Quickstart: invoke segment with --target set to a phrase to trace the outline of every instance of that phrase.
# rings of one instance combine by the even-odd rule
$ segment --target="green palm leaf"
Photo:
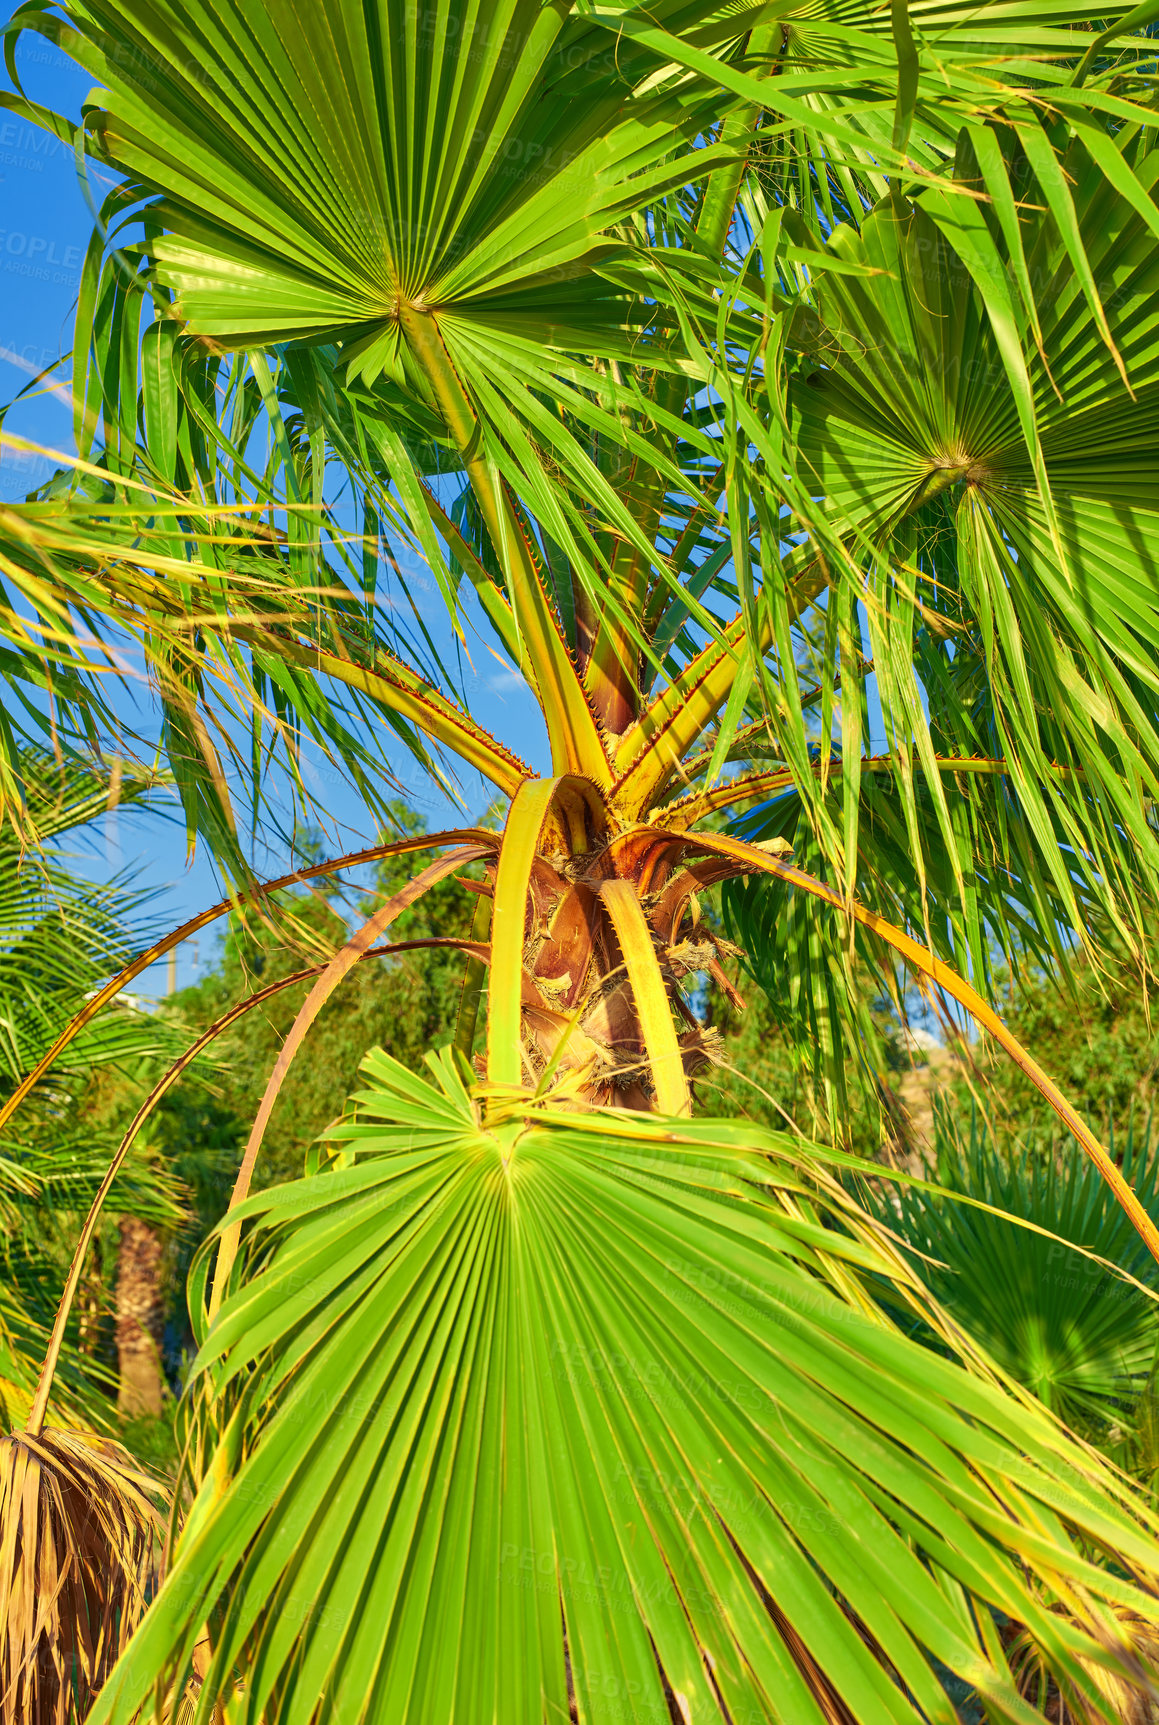
[[[782,865],[784,882],[833,903],[861,889],[978,975],[996,938],[1047,951],[1092,914],[1137,935],[1158,885],[1153,565],[1154,205],[1146,38],[1092,33],[1071,5],[755,8],[605,7],[216,0],[205,6],[78,0],[63,19],[32,5],[14,23],[56,39],[99,79],[84,136],[119,184],[87,258],[77,315],[77,471],[3,520],[9,680],[59,691],[70,743],[112,721],[80,642],[129,636],[150,665],[189,823],[241,872],[222,763],[309,735],[381,804],[385,777],[363,723],[383,719],[431,770],[430,740],[514,799],[496,862],[486,1087],[472,1092],[447,1056],[423,1082],[380,1060],[327,1172],[249,1200],[230,1223],[225,1304],[203,1311],[216,1242],[193,1280],[202,1348],[188,1410],[191,1508],[166,1583],[92,1719],[163,1711],[207,1627],[213,1662],[196,1707],[263,1721],[598,1719],[612,1708],[691,1720],[953,1720],[938,1668],[976,1688],[992,1718],[1033,1719],[1007,1668],[997,1618],[1023,1623],[1067,1692],[1101,1708],[1089,1661],[1114,1660],[1120,1613],[1154,1617],[1154,1529],[1123,1486],[952,1329],[812,1153],[721,1123],[560,1111],[564,1100],[678,1108],[708,1039],[676,1019],[678,978],[698,959],[696,892],[769,858],[679,826],[754,793],[719,776],[745,757],[780,777],[795,841],[838,888]],[[417,595],[413,563],[425,559],[459,643],[478,608],[543,709],[553,766],[543,781],[475,722]],[[804,911],[779,950],[804,969],[835,1048],[851,942]],[[959,1360],[921,1349],[881,1312],[883,1286]],[[880,709],[890,772],[868,751]],[[15,94],[7,105],[74,134]],[[22,604],[44,633],[21,646]]]
[[[26,748],[19,758],[25,829],[45,848],[38,852],[24,850],[12,828],[0,828],[0,1086],[8,1091],[34,1066],[91,991],[125,963],[136,948],[144,900],[121,879],[98,885],[77,877],[55,841],[88,825],[112,806],[143,802],[162,780],[159,776],[131,770],[116,777]],[[125,1010],[95,1026],[70,1051],[74,1067],[85,1072],[95,1065],[126,1062],[171,1046],[168,1030],[139,1011]]]
[[[165,778],[131,768],[113,774],[27,748],[17,755],[23,829],[44,848],[24,847],[10,825],[0,826],[0,1096],[8,1100],[93,992],[134,953],[142,934],[144,898],[122,879],[95,885],[74,871],[60,841],[82,842],[85,827],[118,803],[141,805]],[[73,1244],[73,1230],[102,1180],[110,1155],[112,1133],[79,1116],[77,1104],[93,1074],[106,1067],[130,1077],[159,1057],[172,1057],[182,1040],[175,1026],[129,1002],[89,1025],[73,1042],[65,1059],[31,1094],[26,1110],[0,1137],[0,1391],[8,1419],[29,1402]],[[118,1209],[170,1229],[184,1217],[179,1182],[150,1158],[136,1158],[118,1189]],[[70,1334],[53,1405],[102,1425],[109,1416],[103,1393],[111,1378],[104,1365],[78,1351]]]
[[[351,2],[332,12],[324,34],[293,28],[292,10],[272,0],[268,7],[86,7],[75,15],[84,32],[28,16],[100,79],[105,95],[91,122],[92,146],[138,185],[165,193],[151,211],[153,279],[173,293],[172,313],[190,332],[240,347],[304,337],[337,338],[352,378],[387,376],[423,399],[398,314],[400,306],[447,315],[449,341],[503,333],[536,363],[544,346],[628,353],[627,342],[648,320],[625,290],[599,276],[597,265],[626,251],[613,229],[622,217],[688,176],[687,147],[708,120],[705,90],[636,93],[640,55],[617,68],[604,32],[567,20],[566,10],[498,0],[469,11],[458,6],[379,10]],[[709,172],[720,152],[706,150],[698,171]]]
[[[1087,1161],[1060,1162],[1054,1150],[1017,1141],[1001,1154],[975,1117],[967,1134],[940,1118],[931,1172],[942,1191],[904,1186],[870,1204],[883,1221],[929,1261],[924,1278],[939,1299],[1012,1375],[1078,1429],[1105,1430],[1136,1396],[1155,1362],[1154,1263]],[[1159,1211],[1159,1165],[1148,1133],[1131,1130],[1120,1151],[1123,1169],[1148,1210]],[[957,1194],[988,1208],[956,1203]],[[1135,1280],[1117,1279],[1110,1264]],[[1028,1221],[1039,1233],[1016,1225]]]
[[[1033,1625],[1060,1671],[1080,1683],[1090,1640],[1048,1609],[1051,1598],[1125,1603],[1132,1591],[1070,1548],[1060,1520],[1151,1565],[1151,1539],[1117,1505],[1112,1480],[1031,1406],[911,1343],[875,1309],[864,1278],[882,1276],[941,1327],[881,1235],[860,1220],[816,1162],[781,1137],[704,1124],[535,1112],[486,1130],[448,1057],[431,1058],[432,1083],[375,1054],[356,1122],[340,1130],[341,1167],[247,1201],[247,1268],[202,1344],[195,1406],[229,1435],[198,1493],[158,1602],[91,1715],[94,1725],[132,1719],[156,1679],[179,1680],[202,1622],[211,1622],[214,1654],[198,1717],[235,1678],[237,1717],[247,1720],[567,1720],[570,1682],[580,1720],[601,1719],[613,1701],[641,1716],[821,1721],[817,1681],[859,1721],[953,1720],[930,1655],[979,1688],[995,1718],[1031,1719],[965,1592]]]
[[[1159,622],[1159,516],[1149,475],[1159,457],[1159,277],[1150,220],[1126,197],[1110,192],[1081,142],[1064,159],[1080,247],[1097,284],[1094,310],[1054,207],[1033,205],[1037,172],[1007,137],[1009,172],[1025,201],[1011,232],[998,207],[936,192],[909,201],[891,192],[856,229],[839,227],[828,244],[844,260],[876,275],[827,273],[817,299],[833,345],[827,364],[805,366],[792,385],[798,454],[840,548],[832,552],[818,707],[828,726],[818,738],[815,714],[766,696],[767,715],[831,864],[851,885],[860,876],[858,826],[863,781],[850,764],[868,727],[869,664],[920,895],[942,859],[949,859],[967,923],[977,918],[970,873],[992,861],[968,839],[937,759],[983,756],[1003,762],[1013,800],[989,830],[998,842],[991,858],[1058,903],[1070,927],[1084,929],[1083,897],[1104,902],[1111,881],[1120,933],[1138,945],[1159,858],[1152,814],[1159,750],[1153,642]],[[961,778],[953,800],[992,794],[983,780]],[[845,768],[830,782],[824,756],[839,739]],[[1152,187],[1159,156],[1139,155],[1138,181]],[[1028,305],[1016,292],[1020,270],[1034,290]],[[974,939],[971,961],[985,965]]]

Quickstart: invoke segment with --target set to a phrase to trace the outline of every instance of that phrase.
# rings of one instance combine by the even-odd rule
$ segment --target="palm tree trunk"
[[[91,1358],[96,1353],[100,1340],[104,1302],[104,1284],[102,1241],[98,1238],[93,1240],[91,1252],[78,1293],[77,1308],[78,1315],[77,1334],[77,1346],[80,1353]]]
[[[161,1272],[162,1243],[156,1231],[138,1218],[123,1217],[120,1224],[116,1296],[116,1335],[120,1380],[118,1408],[131,1417],[161,1413],[166,1389],[159,1355],[165,1317]]]

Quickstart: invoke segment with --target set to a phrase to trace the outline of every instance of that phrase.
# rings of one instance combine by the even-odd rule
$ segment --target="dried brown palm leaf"
[[[170,1710],[163,1714],[163,1725],[195,1725],[204,1677],[212,1658],[212,1647],[207,1634],[195,1646],[192,1659],[193,1671],[175,1702],[169,1704]],[[225,1702],[219,1699],[214,1702],[209,1717],[210,1725],[228,1725],[229,1716]]]
[[[1013,1625],[1006,1636],[1008,1656],[1019,1692],[1035,1706],[1052,1725],[1090,1725],[1105,1718],[1108,1703],[1120,1725],[1159,1725],[1159,1637],[1154,1626],[1124,1607],[1116,1611],[1123,1638],[1107,1649],[1118,1664],[1114,1670],[1085,1658],[1078,1661],[1103,1705],[1101,1713],[1091,1697],[1082,1697],[1069,1686],[1060,1691],[1057,1678],[1047,1676],[1040,1654],[1025,1631]]]
[[[63,1725],[84,1715],[144,1612],[159,1530],[157,1487],[124,1450],[109,1440],[78,1433],[43,1431],[36,1437],[21,1432],[0,1439],[0,1725]]]

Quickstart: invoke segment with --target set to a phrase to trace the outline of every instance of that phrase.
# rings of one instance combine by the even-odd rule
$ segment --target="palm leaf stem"
[[[207,601],[205,609],[192,614],[163,574],[185,585],[198,581],[209,595],[220,590],[222,570],[164,555],[156,546],[130,551],[118,545],[115,562],[110,559],[110,546],[95,537],[54,534],[51,521],[28,522],[0,508],[0,524],[12,530],[44,566],[44,554],[57,550],[93,561],[98,567],[71,590],[59,592],[38,581],[37,604],[62,618],[72,606],[92,607],[135,631],[155,629],[191,637],[199,629],[227,642],[238,641],[319,676],[331,677],[415,724],[426,736],[449,749],[508,795],[530,771],[519,758],[468,716],[462,709],[402,660],[382,654],[369,666],[351,654],[339,633],[339,651],[326,650],[320,641],[294,639],[317,625],[315,616],[303,616],[299,605],[292,614],[267,621],[258,607],[222,617]],[[258,603],[266,596],[260,583],[241,588]],[[49,639],[62,642],[71,638],[63,625],[56,634],[40,626]],[[146,653],[154,669],[160,665],[156,653]]]
[[[737,149],[736,160],[717,169],[706,182],[696,221],[696,238],[703,250],[719,259],[728,243],[738,199],[748,166],[749,157],[763,111],[761,107],[751,104],[734,111],[725,118],[721,128],[721,142]],[[767,39],[783,32],[779,21],[765,26],[753,35]]]
[[[391,856],[457,844],[476,844],[485,849],[497,847],[498,836],[483,829],[469,828],[433,835],[424,834],[347,854],[331,861],[307,866],[223,900],[201,912],[148,947],[101,988],[63,1030],[34,1067],[24,1077],[0,1107],[0,1130],[4,1127],[34,1087],[52,1067],[60,1055],[111,1000],[156,961],[226,913],[250,904],[259,904],[273,894],[300,883]]]
[[[285,661],[342,682],[408,718],[433,741],[443,744],[509,796],[529,772],[528,767],[440,692],[399,661],[378,660],[372,668],[315,646],[301,645],[245,625],[229,625],[232,636],[266,648]]]
[[[641,625],[644,640],[651,641],[668,601],[676,596],[663,576],[652,585],[652,567],[645,563],[640,546],[621,539],[611,557],[610,576],[617,603],[598,614],[594,640],[584,670],[584,681],[607,728],[619,737],[639,715],[640,694],[631,662],[637,659],[618,624],[624,616]],[[727,116],[721,128],[722,144],[738,146],[743,138],[747,146],[706,177],[695,232],[704,250],[719,256],[725,246],[759,113],[752,108]],[[635,457],[628,477],[640,522],[654,540],[668,493],[668,482],[658,468],[647,468]],[[676,373],[656,376],[655,386],[658,401],[668,419],[677,419],[689,400],[689,381]],[[696,542],[699,520],[709,506],[702,498],[695,503],[688,521],[667,562],[673,576],[678,576],[684,559]],[[709,496],[724,474],[726,464],[721,464],[705,495]],[[588,598],[580,589],[577,604]],[[662,421],[657,417],[656,430],[659,435]],[[664,561],[656,550],[656,562]]]
[[[519,662],[537,694],[547,726],[553,762],[564,770],[584,773],[603,785],[610,780],[609,762],[596,719],[540,577],[536,557],[494,470],[482,451],[482,430],[432,315],[403,306],[399,317],[417,363],[421,366],[461,456],[501,566],[506,569],[513,610],[523,648]]]
[[[637,816],[652,806],[699,737],[706,730],[728,698],[737,677],[738,661],[743,654],[759,659],[771,643],[775,631],[767,613],[754,636],[751,616],[742,611],[655,697],[620,742],[614,759],[618,775],[613,792],[617,805]],[[789,623],[801,615],[829,582],[821,564],[816,564],[793,585],[787,605]]]
[[[609,605],[595,610],[580,589],[578,614],[594,610],[595,630],[583,668],[583,681],[603,725],[614,738],[627,730],[637,715],[639,646],[632,638],[644,608],[652,568],[637,545],[621,537],[612,552],[608,573]],[[630,489],[638,522],[650,538],[656,536],[668,484],[656,468],[646,469],[635,456],[625,480],[625,490]],[[686,394],[686,385],[681,378],[659,380],[657,388],[665,393],[670,409],[677,397]]]
[[[605,882],[599,894],[608,911],[619,942],[654,1083],[658,1111],[670,1116],[691,1115],[691,1095],[662,972],[658,963],[654,940],[633,884],[619,878]]]
[[[1159,1263],[1159,1230],[1100,1141],[1050,1078],[987,1003],[957,972],[903,931],[857,901],[848,902],[834,888],[790,864],[779,862],[758,848],[730,837],[698,833],[691,835],[699,848],[749,864],[754,871],[770,874],[848,914],[888,944],[910,964],[961,1004],[994,1038],[1032,1082],[1101,1173],[1152,1255]]]
[[[693,792],[665,806],[664,819],[666,824],[675,819],[688,826],[708,814],[721,811],[753,798],[764,798],[790,788],[795,782],[794,769],[787,766],[760,773],[740,774],[715,786]],[[939,772],[989,776],[1009,776],[1011,769],[1007,762],[998,758],[978,756],[947,756],[934,758]],[[860,757],[857,768],[861,772],[891,772],[897,770],[898,763],[895,754]],[[840,775],[843,764],[839,757],[825,762],[812,763],[818,776],[824,771],[830,778]],[[1078,775],[1079,769],[1052,764],[1052,771],[1060,775]]]
[[[558,777],[529,782],[518,789],[507,815],[494,886],[491,931],[492,958],[487,1031],[487,1077],[493,1086],[518,1088],[523,1081],[523,1047],[521,1029],[525,924],[531,875],[542,832],[564,780]]]
[[[432,887],[464,865],[490,853],[491,844],[476,844],[456,848],[431,863],[375,912],[328,963],[294,1019],[269,1078],[243,1154],[230,1203],[230,1211],[245,1201],[268,1121],[288,1071],[308,1031],[336,987],[391,923]],[[223,1229],[210,1306],[211,1318],[217,1311],[236,1256],[241,1224],[227,1221]]]

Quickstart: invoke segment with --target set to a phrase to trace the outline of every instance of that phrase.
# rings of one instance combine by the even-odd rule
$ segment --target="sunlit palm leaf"
[[[1158,856],[1152,808],[1159,766],[1159,714],[1153,644],[1159,622],[1159,516],[1149,475],[1159,457],[1159,286],[1154,239],[1145,213],[1108,191],[1081,144],[1065,158],[1079,237],[1097,284],[1100,312],[1093,311],[1052,208],[1025,207],[1014,223],[1036,309],[987,284],[969,235],[979,230],[1004,272],[1017,273],[1000,217],[941,194],[883,200],[860,228],[841,227],[828,242],[844,259],[880,274],[828,274],[817,298],[834,346],[826,365],[804,367],[793,388],[799,455],[847,552],[830,561],[827,609],[811,640],[779,638],[780,669],[804,649],[821,685],[810,704],[779,696],[773,679],[764,683],[769,724],[834,876],[868,896],[897,893],[908,917],[984,977],[994,936],[1005,953],[1044,940],[1065,964],[1059,921],[1086,935],[1108,911],[1136,947],[1150,919]],[[873,705],[894,763],[888,780],[859,766]],[[1030,165],[1007,136],[1010,178],[1028,195],[1036,188]],[[999,761],[1003,778],[939,767],[943,757]],[[769,808],[769,833],[795,826],[792,796]],[[1159,157],[1140,153],[1134,167],[1150,187]]]
[[[187,522],[183,505],[172,493],[156,495],[138,480],[127,489],[130,501],[91,512],[54,501],[0,512],[0,565],[16,590],[0,604],[0,630],[14,646],[5,667],[13,693],[45,725],[28,696],[52,690],[63,744],[75,758],[94,732],[111,731],[144,749],[148,742],[123,722],[124,655],[130,644],[148,664],[191,842],[201,831],[234,874],[248,871],[226,778],[227,765],[240,773],[259,809],[264,799],[263,776],[253,768],[264,746],[281,752],[297,794],[309,802],[301,774],[300,743],[306,735],[333,761],[340,761],[383,824],[389,822],[390,771],[365,729],[384,722],[436,780],[442,773],[422,734],[510,792],[527,772],[517,757],[391,649],[375,627],[379,598],[350,590],[339,572],[316,568],[309,584],[298,582],[260,524],[238,505],[205,508],[192,558],[178,538]],[[37,610],[42,628],[30,637],[23,606]]]
[[[344,1168],[249,1200],[248,1266],[202,1345],[196,1406],[231,1435],[200,1489],[160,1598],[91,1718],[128,1722],[158,1676],[174,1677],[209,1620],[216,1651],[201,1706],[236,1674],[239,1718],[258,1721],[431,1719],[567,1720],[570,1679],[580,1720],[600,1719],[613,1699],[664,1718],[822,1720],[821,1689],[864,1721],[955,1717],[928,1660],[931,1653],[984,1693],[996,1718],[1029,1719],[962,1589],[1027,1622],[1072,1675],[1084,1640],[1048,1603],[1136,1597],[1070,1546],[1058,1516],[1147,1569],[1153,1548],[1095,1464],[1030,1406],[920,1349],[879,1317],[861,1284],[867,1271],[906,1285],[891,1252],[808,1159],[781,1139],[723,1125],[540,1114],[485,1130],[447,1058],[433,1063],[434,1085],[375,1055],[357,1123],[341,1131]]]
[[[670,1019],[682,920],[700,883],[770,859],[702,833],[700,875],[682,874],[685,843],[648,820],[658,797],[719,775],[766,716],[765,766],[779,749],[801,831],[838,889],[781,866],[784,881],[835,908],[864,884],[984,975],[990,934],[1023,919],[1031,946],[1096,911],[1137,933],[1159,877],[1148,803],[1157,774],[1148,503],[1135,462],[1151,449],[1152,242],[1144,45],[1077,31],[1071,5],[825,12],[591,7],[251,3],[169,8],[95,0],[58,21],[37,6],[24,13],[104,81],[88,121],[94,151],[128,178],[88,256],[78,305],[78,441],[93,463],[11,517],[13,579],[49,637],[9,662],[42,689],[59,658],[70,726],[112,721],[80,656],[79,616],[145,647],[190,821],[236,866],[222,760],[307,734],[381,797],[361,720],[383,716],[421,757],[430,737],[515,799],[496,869],[486,1093],[474,1099],[446,1061],[434,1089],[381,1062],[337,1169],[248,1201],[243,1255],[203,1350],[189,1420],[195,1502],[164,1591],[93,1717],[124,1721],[183,1678],[205,1625],[216,1647],[200,1716],[238,1679],[232,1706],[247,1720],[566,1719],[622,1706],[690,1719],[953,1719],[932,1659],[979,1689],[992,1716],[1023,1720],[991,1612],[1025,1623],[1058,1673],[1097,1701],[1082,1658],[1116,1629],[1095,1601],[1155,1616],[1123,1569],[1153,1584],[1154,1533],[1114,1481],[963,1343],[967,1373],[909,1342],[880,1315],[866,1278],[882,1278],[957,1347],[880,1236],[802,1156],[737,1128],[550,1113],[521,1096],[530,986],[558,1044],[565,989],[620,1012],[593,1053],[636,1106],[684,1106],[685,1058],[705,1042]],[[415,595],[414,559],[425,559],[460,641],[478,604],[544,709],[555,778],[539,780],[469,717]],[[835,1027],[850,942],[801,915],[798,953],[827,966]],[[952,787],[939,756],[996,761],[1001,791]],[[870,716],[881,710],[893,772],[875,791]],[[1076,471],[1076,438],[1101,433],[1095,484]],[[335,505],[327,470],[353,480],[353,509]],[[1011,890],[991,913],[978,874]]]

